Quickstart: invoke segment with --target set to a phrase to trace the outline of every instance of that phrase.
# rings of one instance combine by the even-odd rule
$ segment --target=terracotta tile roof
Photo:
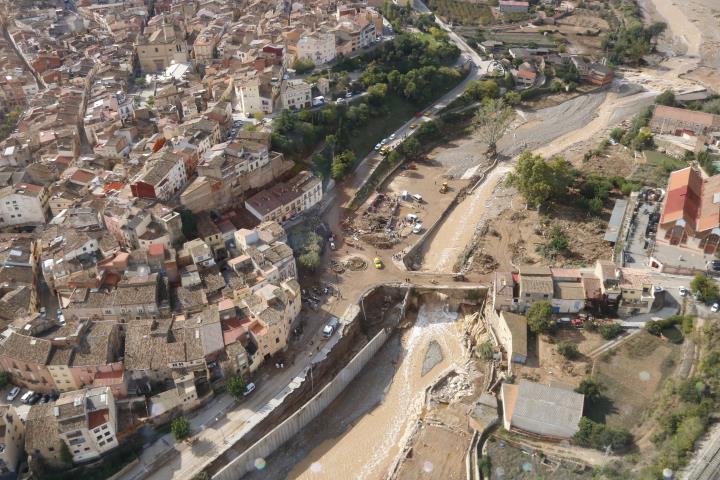
[[[668,183],[668,188],[664,204],[660,223],[665,224],[683,219],[694,231],[705,231],[720,226],[720,174],[704,179],[699,171],[691,167],[688,167],[671,173]]]

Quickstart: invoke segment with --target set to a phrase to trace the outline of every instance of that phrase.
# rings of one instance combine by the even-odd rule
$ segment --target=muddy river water
[[[339,436],[322,441],[294,466],[287,477],[293,479],[379,479],[383,478],[401,449],[405,439],[422,410],[425,388],[435,380],[439,374],[455,363],[461,366],[463,357],[462,341],[456,312],[449,311],[443,301],[421,305],[414,326],[403,332],[401,339],[401,353],[394,367],[394,374],[379,403],[360,417]],[[422,372],[430,341],[436,341],[441,347],[443,359],[433,361],[434,366],[423,377]],[[364,372],[347,389],[359,391],[372,388],[373,376]],[[329,423],[333,422],[332,412],[327,412]],[[367,366],[373,368],[373,360]]]

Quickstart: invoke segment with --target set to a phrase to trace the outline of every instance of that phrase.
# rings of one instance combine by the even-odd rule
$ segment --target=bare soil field
[[[608,146],[601,155],[595,155],[587,161],[583,160],[583,155],[574,151],[570,154],[564,157],[584,173],[592,173],[609,177],[617,176],[628,177],[635,169],[635,160],[632,151],[621,145]],[[593,145],[588,145],[588,150],[594,148]]]
[[[381,191],[379,196],[371,196],[368,200],[344,225],[345,233],[354,236],[376,248],[400,250],[414,243],[419,237],[412,232],[414,224],[407,220],[409,215],[417,216],[416,222],[421,222],[426,229],[440,218],[441,214],[450,203],[459,189],[466,185],[468,181],[450,177],[447,173],[448,169],[437,161],[429,160],[409,164],[406,169],[398,171]],[[424,201],[418,202],[410,198],[401,198],[404,192],[421,195]],[[439,190],[443,182],[448,182],[449,191],[443,195]]]
[[[603,36],[609,29],[608,23],[603,19],[598,16],[597,12],[583,9],[577,9],[573,14],[559,20],[554,27],[558,30],[556,37],[566,40],[568,44],[567,51],[570,53],[592,56],[596,56],[602,54],[601,41]]]
[[[560,382],[575,387],[591,371],[592,361],[587,355],[606,342],[598,333],[586,331],[582,329],[572,328],[560,328],[550,337],[544,335],[528,338],[528,360],[526,365],[517,365],[517,377],[545,384],[552,382]],[[577,360],[569,361],[557,353],[557,343],[562,341],[570,341],[577,345],[581,355]]]
[[[604,394],[610,401],[587,415],[596,420],[605,420],[609,425],[631,429],[640,425],[648,408],[666,379],[670,376],[678,361],[682,347],[660,339],[643,331],[635,335],[617,348],[604,354],[595,362],[594,375],[606,388]],[[636,435],[643,433],[635,431]]]
[[[502,211],[495,217],[487,221],[485,233],[478,243],[472,270],[478,273],[485,274],[495,269],[507,271],[522,263],[556,265],[586,265],[594,263],[598,258],[610,258],[613,249],[602,239],[606,225],[604,221],[590,218],[585,211],[569,205],[555,206],[548,214],[552,219],[540,215],[537,210],[527,210],[521,203],[521,199],[516,199],[513,206]],[[561,255],[552,260],[545,258],[537,252],[537,248],[546,242],[546,236],[556,224],[566,234],[569,244],[569,252],[565,255]]]
[[[460,480],[466,478],[464,457],[471,439],[470,432],[456,430],[444,425],[425,424],[421,428],[419,436],[413,445],[412,452],[402,463],[395,478],[399,480],[417,480],[429,478],[440,478],[450,480]]]

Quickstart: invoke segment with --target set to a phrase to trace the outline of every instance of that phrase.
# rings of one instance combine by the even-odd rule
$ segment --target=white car
[[[689,292],[688,291],[685,287],[681,287],[680,286],[679,291],[680,296],[684,297],[688,295]]]
[[[21,397],[21,401],[24,403],[28,403],[28,402],[35,394],[35,392],[31,390],[29,390]]]
[[[391,141],[395,139],[396,138],[396,134],[394,133],[390,135],[389,138]]]
[[[661,293],[665,290],[664,289],[662,286],[656,285],[654,288],[655,293]]]
[[[254,383],[250,383],[246,385],[245,390],[243,393],[243,396],[247,396],[248,395],[256,389],[256,385]]]
[[[715,313],[719,311],[717,310],[720,310],[720,304],[718,303],[714,303],[711,308],[711,312]]]
[[[379,151],[382,147],[383,146],[382,143],[378,143],[374,148],[375,151]]]
[[[7,396],[7,402],[11,402],[17,397],[20,392],[20,387],[16,386],[10,390],[10,391]]]

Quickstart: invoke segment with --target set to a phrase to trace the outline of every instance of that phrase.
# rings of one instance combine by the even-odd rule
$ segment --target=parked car
[[[28,401],[27,403],[31,405],[34,405],[38,403],[42,397],[42,395],[38,393],[35,393]]]
[[[64,315],[60,314],[57,319],[59,324],[61,325],[65,325],[66,321]]]
[[[382,147],[383,146],[382,143],[379,143],[375,145],[374,149],[375,151],[379,151]]]
[[[381,269],[383,268],[383,264],[381,259],[379,257],[375,257],[373,262],[376,269]]]
[[[412,231],[413,233],[418,234],[423,230],[423,224],[419,222],[414,224]]]
[[[412,129],[413,129],[417,128],[417,124],[411,124],[409,128]]]
[[[62,308],[57,308],[56,311],[56,317],[58,317],[63,314],[62,309]]]
[[[351,98],[353,95],[353,93],[349,91],[346,94],[346,98]]]
[[[571,320],[571,325],[574,327],[580,328],[583,327],[585,322],[584,321],[582,318],[575,318]]]
[[[654,288],[655,293],[661,293],[665,290],[664,289],[662,286],[656,285]]]
[[[34,396],[35,392],[31,390],[28,390],[21,398],[21,402],[24,403],[28,403],[29,399]]]
[[[54,402],[54,401],[58,400],[59,396],[58,394],[54,393],[50,395],[50,400]]]
[[[10,391],[7,396],[7,402],[11,402],[17,397],[20,392],[20,387],[16,386],[14,386]]]
[[[247,396],[248,395],[256,389],[256,385],[255,384],[251,382],[246,385],[245,390],[243,393],[243,396]]]
[[[679,289],[679,293],[681,297],[684,297],[688,295],[688,290],[684,287],[680,287]]]
[[[41,397],[40,402],[41,404],[45,404],[49,402],[50,398],[51,397],[47,394],[46,394]]]
[[[718,303],[714,303],[711,308],[711,312],[716,313],[720,308],[720,304]]]
[[[571,319],[568,317],[561,317],[556,320],[556,323],[562,325],[570,325],[571,323]]]
[[[323,328],[322,333],[323,338],[327,338],[331,337],[339,325],[338,319],[336,318],[332,318]]]
[[[390,141],[394,140],[396,138],[396,134],[394,133],[392,133],[389,137]]]

